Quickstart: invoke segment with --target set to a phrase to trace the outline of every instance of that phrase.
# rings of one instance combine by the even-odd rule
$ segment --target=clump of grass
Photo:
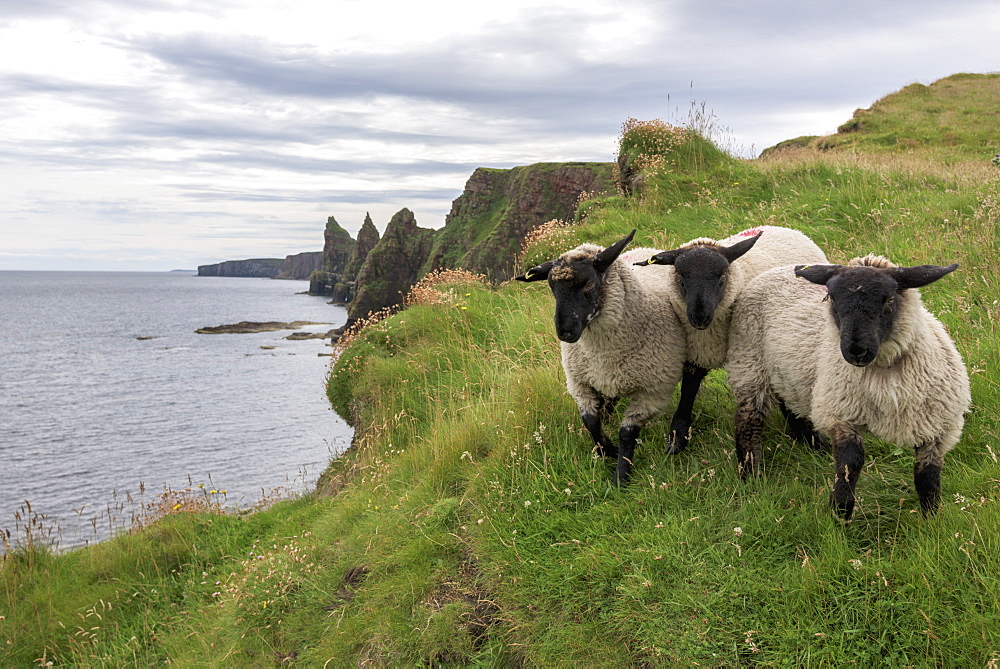
[[[673,166],[669,159],[674,154],[677,147],[690,141],[692,133],[688,129],[668,124],[658,119],[643,121],[630,117],[623,123],[618,140],[618,154],[614,169],[614,178],[620,195],[629,196],[640,192],[648,177],[670,169]]]
[[[345,350],[368,328],[376,325],[382,321],[400,311],[403,305],[392,305],[369,313],[363,318],[358,319],[348,326],[339,336],[333,347],[332,360],[334,366]]]
[[[558,219],[552,219],[532,229],[525,237],[521,245],[521,249],[516,263],[517,267],[524,267],[529,265],[530,260],[543,256],[555,257],[567,249],[571,243],[573,223]]]
[[[411,288],[405,296],[403,302],[404,306],[439,304],[456,305],[462,300],[455,288],[472,285],[485,286],[488,281],[487,276],[460,269],[438,269],[427,274]]]
[[[31,566],[40,558],[51,553],[59,547],[62,532],[58,523],[47,516],[34,510],[30,502],[26,500],[14,514],[14,528],[0,528],[0,541],[3,547],[3,553],[0,557],[0,563],[14,558]]]

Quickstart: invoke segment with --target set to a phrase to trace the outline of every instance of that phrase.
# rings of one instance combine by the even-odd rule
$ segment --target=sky
[[[0,0],[0,270],[174,270],[228,260],[321,251],[326,220],[331,215],[354,236],[368,211],[380,232],[396,210],[409,207],[422,227],[439,228],[473,170],[480,166],[504,168],[542,161],[613,161],[620,127],[628,117],[684,124],[693,105],[713,116],[725,147],[748,158],[785,138],[833,133],[856,110],[913,82],[926,84],[955,73],[1000,71],[1000,2],[975,0],[816,0],[525,1],[256,0]]]

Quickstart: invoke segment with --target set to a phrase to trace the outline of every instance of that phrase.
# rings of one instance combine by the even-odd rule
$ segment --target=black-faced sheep
[[[584,425],[592,437],[598,453],[618,459],[614,481],[620,485],[629,479],[638,435],[644,424],[667,408],[674,388],[681,377],[684,359],[684,336],[677,318],[667,306],[669,284],[666,268],[636,268],[634,262],[657,252],[653,249],[636,249],[621,253],[636,233],[634,229],[631,234],[605,249],[592,244],[584,244],[552,261],[538,265],[516,279],[529,282],[547,279],[555,299],[555,328],[559,339],[568,392],[577,403]],[[618,449],[603,432],[602,421],[609,418],[618,400],[628,396],[630,402],[619,428],[619,445]]]
[[[731,311],[734,300],[753,278],[770,268],[791,263],[826,263],[827,259],[823,251],[803,233],[787,228],[775,226],[759,226],[741,232],[719,241],[703,238],[692,240],[673,250],[657,253],[639,265],[669,265],[670,302],[685,331],[686,355],[679,403],[672,420],[666,449],[667,453],[678,453],[687,446],[690,436],[694,401],[707,371],[724,366],[728,345]]]
[[[933,512],[939,505],[941,472],[945,455],[959,440],[970,401],[968,376],[962,360],[944,327],[923,307],[918,289],[955,270],[958,265],[898,267],[879,255],[853,259],[846,265],[787,266],[762,273],[742,292],[734,311],[727,368],[736,403],[736,454],[742,477],[759,474],[762,467],[761,433],[765,417],[779,398],[798,417],[804,430],[816,429],[831,441],[835,463],[835,478],[830,502],[841,517],[848,520],[854,511],[856,483],[865,458],[861,432],[865,429],[884,440],[915,449],[914,481],[923,512]]]

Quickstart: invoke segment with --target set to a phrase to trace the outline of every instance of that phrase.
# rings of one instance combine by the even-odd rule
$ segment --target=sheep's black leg
[[[790,435],[798,441],[816,450],[830,451],[830,445],[828,441],[824,436],[817,432],[809,419],[798,416],[789,410],[782,400],[779,405],[781,411],[784,416],[788,426]]]
[[[615,485],[620,486],[629,482],[634,456],[638,436],[641,429],[639,425],[631,424],[624,424],[620,427],[619,434],[619,449],[616,469],[614,479]]]
[[[753,407],[740,403],[737,407],[735,418],[735,438],[736,454],[740,477],[744,480],[751,476],[756,477],[762,473],[762,435],[765,419],[764,413]]]
[[[665,452],[669,454],[678,454],[688,445],[690,437],[694,402],[702,381],[709,371],[704,368],[685,362],[681,384],[681,392],[678,406],[672,419]]]
[[[914,467],[914,481],[921,507],[924,515],[933,514],[938,510],[940,503],[940,476],[943,465],[943,455],[933,455],[928,457],[924,449],[932,444],[928,444],[917,448],[917,461]]]
[[[601,415],[603,411],[599,409],[598,413],[581,413],[581,417],[584,425],[592,437],[598,454],[603,457],[617,457],[618,453],[618,449],[611,441],[603,431]]]
[[[865,455],[862,441],[859,435],[852,430],[841,427],[831,433],[835,467],[835,480],[831,495],[831,504],[839,515],[846,521],[850,519],[855,506],[855,493],[856,485],[864,460]]]

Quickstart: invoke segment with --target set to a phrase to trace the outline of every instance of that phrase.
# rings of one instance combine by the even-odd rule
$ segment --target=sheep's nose
[[[872,362],[876,356],[869,347],[853,342],[849,342],[844,351],[846,360],[851,364],[857,366],[864,366]]]
[[[575,330],[571,329],[557,329],[557,335],[560,340],[569,343],[574,343],[579,340],[580,336]]]
[[[689,323],[695,328],[699,330],[706,330],[712,323],[714,314],[709,315],[700,314],[696,316],[689,316]]]

